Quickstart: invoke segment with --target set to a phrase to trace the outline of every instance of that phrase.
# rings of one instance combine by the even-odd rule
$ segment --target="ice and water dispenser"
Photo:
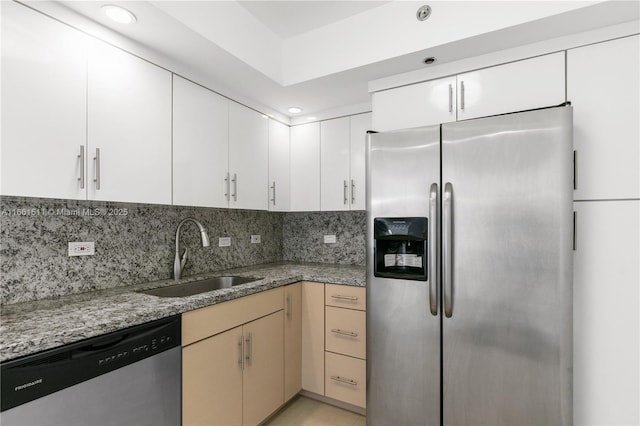
[[[427,249],[428,219],[424,217],[410,217],[406,218],[374,218],[374,276],[378,277],[395,278],[411,280],[427,280]]]

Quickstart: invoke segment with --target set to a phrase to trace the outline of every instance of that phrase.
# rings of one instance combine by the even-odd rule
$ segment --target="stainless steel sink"
[[[146,290],[138,291],[138,293],[153,295],[159,297],[184,297],[219,289],[228,288],[238,285],[243,284],[262,279],[263,278],[233,276],[221,276],[198,281],[176,284],[163,287]]]

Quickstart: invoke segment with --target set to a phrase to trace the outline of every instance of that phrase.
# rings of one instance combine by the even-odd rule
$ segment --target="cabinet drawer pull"
[[[330,378],[335,381],[353,386],[357,386],[357,381],[350,379],[346,379],[339,376],[331,376]]]
[[[453,111],[453,89],[451,84],[449,84],[449,113],[452,113]]]
[[[356,301],[358,300],[358,297],[354,296],[338,295],[333,295],[330,297],[341,300]]]
[[[291,319],[292,315],[292,302],[293,296],[290,294],[288,294],[287,297],[287,310],[286,315],[288,319]]]
[[[252,333],[249,333],[247,339],[245,340],[247,344],[247,353],[245,357],[246,360],[248,365],[251,366],[252,362]]]
[[[347,188],[348,188],[347,180],[344,180],[343,183],[343,203],[346,205],[348,202]]]
[[[244,370],[244,337],[242,336],[241,335],[238,343],[239,349],[239,355],[238,363],[240,366],[241,370]]]
[[[460,109],[463,110],[465,109],[465,92],[464,81],[461,81],[460,86],[461,93],[460,100]]]
[[[235,202],[236,200],[237,202],[237,175],[235,172],[231,181],[233,182],[233,191],[232,196]]]
[[[356,187],[355,180],[353,179],[351,179],[351,203],[354,204],[356,203]]]
[[[341,329],[332,329],[331,332],[341,335],[349,336],[350,337],[354,337],[354,338],[358,336],[358,334],[354,332],[339,330]]]
[[[78,180],[80,183],[80,189],[84,189],[85,187],[85,147],[82,145],[80,145],[80,152],[78,156],[80,163],[80,177],[79,175]]]

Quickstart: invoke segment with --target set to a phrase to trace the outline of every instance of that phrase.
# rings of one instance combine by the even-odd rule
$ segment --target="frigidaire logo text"
[[[15,391],[23,390],[23,389],[39,384],[40,384],[44,381],[42,379],[38,379],[31,382],[26,383],[15,387],[14,390]]]

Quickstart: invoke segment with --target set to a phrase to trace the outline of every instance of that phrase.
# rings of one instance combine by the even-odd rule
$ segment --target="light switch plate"
[[[227,247],[231,245],[231,237],[220,237],[219,240],[219,247]]]
[[[259,235],[251,235],[250,242],[253,244],[261,243],[261,236]]]
[[[86,256],[95,254],[95,242],[68,242],[68,256]]]
[[[336,235],[324,235],[324,243],[327,244],[335,244],[337,240],[336,239]]]

